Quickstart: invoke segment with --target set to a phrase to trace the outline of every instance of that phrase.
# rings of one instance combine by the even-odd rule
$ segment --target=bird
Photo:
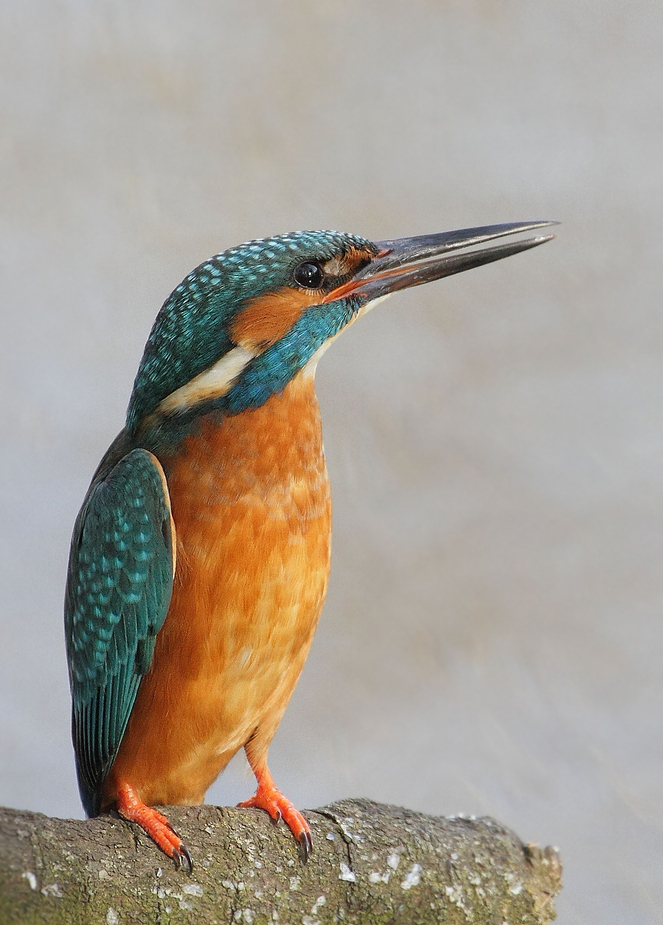
[[[124,426],[96,470],[73,529],[65,594],[65,634],[72,703],[72,734],[80,795],[88,818],[110,811],[139,826],[176,865],[191,873],[193,862],[186,844],[156,806],[202,804],[209,786],[243,747],[257,783],[256,795],[239,805],[260,809],[289,826],[305,862],[312,849],[311,831],[303,815],[277,788],[268,769],[268,749],[304,666],[326,594],[330,566],[331,502],[314,377],[319,358],[338,335],[389,294],[495,261],[551,240],[552,233],[490,244],[495,239],[543,228],[554,222],[520,222],[379,241],[332,231],[295,232],[255,240],[215,255],[192,271],[166,299],[153,325],[133,385]]]

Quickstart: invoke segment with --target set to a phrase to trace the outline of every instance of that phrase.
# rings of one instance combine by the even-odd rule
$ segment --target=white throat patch
[[[371,310],[377,305],[389,297],[392,293],[387,293],[367,303],[359,309],[358,313],[350,322],[335,335],[322,344],[303,368],[302,374],[307,377],[314,377],[319,360],[333,342],[361,317]]]

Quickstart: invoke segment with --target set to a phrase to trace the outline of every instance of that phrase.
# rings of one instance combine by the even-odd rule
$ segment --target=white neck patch
[[[258,355],[258,351],[237,345],[227,353],[212,366],[178,389],[168,395],[158,406],[157,412],[168,413],[186,410],[200,403],[224,396],[229,390],[250,361]]]

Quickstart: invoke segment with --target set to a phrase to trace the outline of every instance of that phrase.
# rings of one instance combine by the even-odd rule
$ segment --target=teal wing
[[[136,698],[141,679],[150,670],[156,638],[164,622],[173,589],[175,536],[165,475],[157,458],[144,449],[134,449],[122,458],[106,476],[92,484],[75,525],[70,555],[65,602],[65,626],[72,701],[72,731],[81,797],[88,816],[98,814],[100,789],[116,756]]]

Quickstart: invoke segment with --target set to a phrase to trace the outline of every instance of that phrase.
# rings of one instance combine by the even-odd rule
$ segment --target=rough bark
[[[456,923],[486,925],[549,923],[555,916],[553,898],[561,888],[561,865],[556,849],[523,844],[512,832],[488,818],[440,818],[361,800],[346,800],[307,814],[314,838],[314,853],[306,867],[300,861],[293,838],[283,825],[275,827],[262,811],[211,807],[169,808],[168,815],[192,852],[195,866],[191,876],[177,870],[135,826],[110,816],[84,821],[55,819],[28,812],[0,808],[0,924],[5,925],[41,923],[121,925],[128,923],[283,923],[318,925],[326,923]]]

